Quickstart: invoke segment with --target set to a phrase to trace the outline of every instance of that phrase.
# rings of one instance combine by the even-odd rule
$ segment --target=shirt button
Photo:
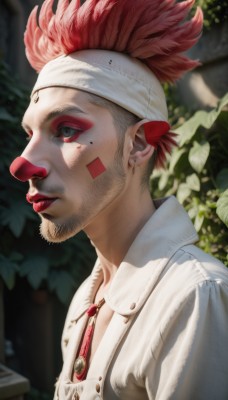
[[[101,375],[98,379],[100,382],[102,379]]]
[[[136,305],[136,303],[132,303],[130,306],[131,311],[132,310],[135,309]]]
[[[96,384],[96,390],[99,394],[100,390],[100,385],[98,384]]]
[[[80,396],[76,393],[75,395],[74,393],[73,400],[80,400]]]

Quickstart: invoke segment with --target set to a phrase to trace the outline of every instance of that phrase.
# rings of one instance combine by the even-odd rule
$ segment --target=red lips
[[[33,204],[33,208],[35,212],[41,212],[47,209],[57,198],[51,198],[44,195],[39,194],[33,195],[31,195],[28,193],[27,192],[26,199],[29,203]]]

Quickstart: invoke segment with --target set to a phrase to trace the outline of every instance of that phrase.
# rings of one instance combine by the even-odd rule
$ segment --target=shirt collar
[[[198,238],[197,234],[186,212],[173,196],[166,199],[156,200],[154,202],[156,210],[144,226],[135,239],[119,267],[115,275],[105,298],[109,306],[115,311],[123,315],[130,315],[135,313],[140,309],[155,286],[164,268],[172,256],[181,247],[196,242]]]
[[[136,237],[119,267],[113,279],[105,298],[106,302],[113,311],[125,316],[129,316],[136,313],[143,305],[157,283],[159,278],[168,262],[177,250],[183,246],[194,243],[199,239],[192,223],[183,207],[179,204],[175,197],[171,197],[154,201],[156,210],[140,231]],[[90,305],[102,281],[102,272],[98,258],[91,275],[84,286],[84,295],[74,317],[75,320],[80,317]]]

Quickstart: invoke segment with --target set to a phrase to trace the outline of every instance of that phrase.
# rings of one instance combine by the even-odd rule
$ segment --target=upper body
[[[105,297],[107,304],[113,312],[112,318],[91,362],[86,381],[72,383],[72,368],[87,318],[85,312],[93,299],[102,279],[100,260],[98,259],[91,275],[78,291],[72,301],[65,324],[62,343],[64,358],[64,365],[56,386],[55,399],[70,399],[77,395],[79,399],[138,400],[154,399],[159,400],[191,400],[226,400],[228,396],[228,383],[226,374],[228,363],[227,331],[228,327],[228,272],[222,264],[193,245],[198,237],[186,213],[173,197],[161,202],[155,202],[157,210],[140,231],[123,260]]]
[[[105,396],[106,400],[118,398],[129,399],[137,398],[178,399],[196,398],[196,390],[202,398],[213,398],[216,386],[212,386],[212,375],[215,374],[221,397],[228,393],[224,380],[224,370],[227,358],[221,349],[226,347],[225,327],[227,323],[227,279],[225,270],[214,261],[190,245],[197,238],[189,225],[184,216],[172,198],[157,210],[149,189],[149,177],[154,166],[164,166],[166,155],[174,144],[174,136],[170,129],[164,92],[160,81],[173,81],[198,64],[181,54],[199,40],[202,24],[202,12],[198,9],[191,21],[186,21],[186,16],[194,1],[179,2],[163,0],[134,0],[134,8],[131,0],[86,0],[80,8],[80,1],[59,0],[55,15],[50,0],[45,0],[38,19],[35,10],[31,15],[25,36],[28,57],[34,68],[40,72],[23,119],[23,126],[28,135],[29,142],[22,154],[11,165],[11,172],[18,180],[30,182],[27,199],[41,218],[40,233],[48,242],[61,242],[84,230],[98,253],[99,265],[75,297],[66,324],[67,330],[71,313],[78,323],[73,328],[60,381],[64,380],[66,387],[59,385],[60,399],[77,398],[76,389],[85,400]],[[87,325],[86,307],[92,303],[99,304],[103,297],[106,301],[99,310],[95,305],[95,318]],[[80,382],[77,360],[87,345],[85,374]],[[101,373],[101,382],[94,392],[99,362]],[[222,359],[220,368],[216,359]],[[220,342],[215,341],[216,333]]]

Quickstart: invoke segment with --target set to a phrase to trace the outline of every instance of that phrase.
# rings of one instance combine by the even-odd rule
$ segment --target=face
[[[111,211],[120,197],[125,185],[125,168],[119,146],[118,134],[115,127],[111,113],[106,109],[91,103],[87,94],[73,89],[66,88],[48,88],[40,91],[38,102],[32,100],[23,118],[23,125],[28,135],[29,142],[21,156],[22,164],[25,160],[25,174],[31,169],[34,173],[25,179],[29,178],[29,191],[26,199],[33,204],[34,210],[39,213],[41,220],[40,232],[46,240],[53,242],[59,242],[71,237],[81,230],[86,230]]]

